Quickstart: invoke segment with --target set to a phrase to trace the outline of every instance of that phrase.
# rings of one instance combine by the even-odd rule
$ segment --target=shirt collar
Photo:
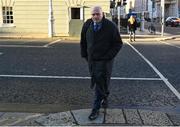
[[[102,23],[103,22],[95,23],[97,22],[93,22],[94,27],[96,24],[101,25]]]

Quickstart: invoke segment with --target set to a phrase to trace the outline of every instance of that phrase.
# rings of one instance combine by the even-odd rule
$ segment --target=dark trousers
[[[108,89],[110,82],[111,75],[113,63],[114,60],[109,60],[111,61],[93,61],[89,62],[89,68],[92,80],[91,81],[91,85],[95,86],[95,97],[93,107],[93,109],[98,110],[101,108],[101,104],[102,100],[108,97],[109,93],[109,89]]]
[[[135,29],[130,29],[129,32],[129,37],[130,41],[132,41],[132,37],[135,42]]]

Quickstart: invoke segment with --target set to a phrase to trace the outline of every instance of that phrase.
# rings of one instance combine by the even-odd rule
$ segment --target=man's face
[[[100,9],[96,8],[94,9],[93,9],[91,13],[92,15],[92,20],[95,22],[101,22],[101,21],[103,17],[102,11]]]

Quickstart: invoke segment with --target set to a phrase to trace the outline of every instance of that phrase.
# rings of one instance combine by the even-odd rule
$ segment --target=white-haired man
[[[81,56],[87,60],[89,66],[89,70],[91,77],[91,88],[95,88],[95,98],[91,114],[90,114],[88,119],[93,120],[97,118],[99,114],[99,110],[102,106],[106,109],[108,104],[107,98],[109,94],[108,86],[109,86],[112,69],[114,58],[117,54],[121,48],[123,43],[122,42],[117,26],[112,22],[105,18],[103,14],[102,9],[100,6],[94,6],[91,11],[92,18],[87,20],[84,24],[81,33],[81,39],[80,43],[81,49]]]

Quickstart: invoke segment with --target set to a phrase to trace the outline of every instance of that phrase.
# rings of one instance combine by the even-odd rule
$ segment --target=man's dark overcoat
[[[81,33],[81,39],[80,43],[81,49],[81,56],[85,58],[88,62],[89,66],[89,70],[91,75],[91,87],[92,89],[95,83],[97,84],[95,85],[108,84],[104,86],[108,86],[111,74],[113,62],[114,57],[115,57],[121,48],[123,44],[117,27],[114,23],[105,18],[103,18],[101,24],[102,22],[102,24],[101,28],[97,31],[95,32],[93,29],[93,23],[92,19],[88,19],[84,24]],[[102,86],[103,88],[101,89],[107,89]]]

